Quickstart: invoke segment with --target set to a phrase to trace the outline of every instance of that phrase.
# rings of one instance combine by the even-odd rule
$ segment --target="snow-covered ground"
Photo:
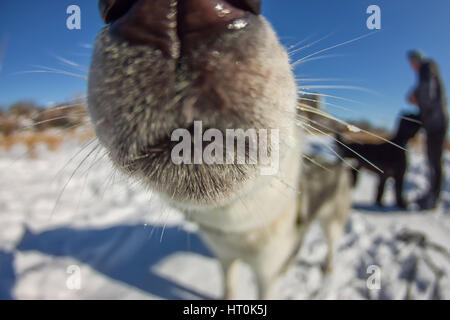
[[[66,142],[58,152],[40,151],[37,159],[30,159],[23,155],[24,149],[18,146],[9,152],[0,151],[0,298],[31,299],[213,299],[221,297],[222,285],[219,265],[201,241],[194,226],[184,222],[180,214],[164,205],[157,197],[113,171],[102,151],[91,144],[71,160],[79,148],[76,142]],[[354,194],[355,205],[345,234],[339,243],[335,269],[332,275],[323,278],[320,268],[326,249],[319,226],[313,226],[295,263],[278,282],[278,298],[283,299],[450,299],[450,183],[445,184],[442,205],[438,210],[426,213],[396,211],[391,206],[383,209],[372,206],[376,179],[369,173],[363,172]],[[406,187],[407,197],[414,200],[426,187],[424,159],[419,153],[412,153]],[[256,297],[251,272],[243,265],[239,285],[241,299]],[[393,203],[392,186],[388,186],[386,204]],[[450,154],[445,159],[446,172],[450,172]],[[398,239],[407,234],[406,241]],[[377,289],[378,275],[381,282]]]

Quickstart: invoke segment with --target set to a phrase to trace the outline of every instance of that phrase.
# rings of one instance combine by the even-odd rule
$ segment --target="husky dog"
[[[299,219],[300,235],[303,236],[313,221],[318,220],[324,233],[328,246],[328,250],[325,262],[323,266],[324,273],[330,273],[333,267],[335,244],[343,232],[348,220],[350,208],[352,204],[351,197],[351,178],[350,171],[343,161],[338,161],[334,163],[318,159],[313,162],[305,158],[301,175],[301,188],[303,192],[299,198]]]
[[[206,242],[221,262],[225,275],[225,298],[234,298],[232,277],[235,261],[240,260],[248,264],[254,271],[257,279],[259,298],[268,298],[274,281],[288,261],[296,254],[300,245],[304,227],[313,216],[322,216],[331,242],[343,224],[348,205],[347,178],[343,167],[333,170],[333,174],[317,178],[312,172],[302,177],[301,131],[296,124],[297,89],[288,56],[270,25],[260,14],[261,0],[104,0],[99,2],[102,15],[107,24],[97,37],[88,83],[88,107],[99,141],[108,150],[110,158],[117,168],[134,177],[161,195],[168,203],[184,212],[187,218],[197,223]],[[279,171],[271,176],[261,174],[262,164],[175,164],[170,157],[173,146],[170,135],[178,128],[192,130],[194,121],[202,121],[204,128],[214,128],[224,132],[228,129],[279,130]],[[333,218],[338,211],[340,218]]]

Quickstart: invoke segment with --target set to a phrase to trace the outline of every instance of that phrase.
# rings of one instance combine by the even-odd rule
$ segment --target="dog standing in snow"
[[[102,0],[100,4],[102,16],[107,25],[98,35],[89,76],[88,108],[98,137],[116,167],[139,180],[184,213],[187,218],[197,223],[205,240],[222,264],[225,276],[225,298],[233,299],[235,262],[240,260],[252,267],[257,279],[259,298],[269,298],[276,278],[298,251],[304,234],[311,221],[317,217],[322,221],[330,246],[325,269],[331,269],[333,244],[344,227],[350,203],[350,184],[347,169],[340,163],[332,165],[329,172],[315,165],[302,171],[302,133],[296,123],[297,89],[288,56],[270,25],[260,14],[261,0]],[[262,164],[258,161],[251,164],[175,164],[172,158],[172,132],[181,128],[191,132],[195,121],[201,121],[204,128],[214,128],[222,132],[231,129],[277,130],[280,143],[277,147],[277,170],[273,175],[261,175]],[[235,154],[226,146],[225,153]],[[268,153],[276,152],[273,148],[269,148]]]
[[[399,122],[397,131],[395,135],[390,141],[378,144],[345,143],[346,147],[340,146],[340,154],[345,158],[350,158],[358,160],[354,171],[353,169],[353,184],[356,184],[359,170],[363,168],[370,170],[378,175],[378,185],[376,197],[376,205],[383,206],[382,201],[386,182],[390,178],[395,179],[395,187],[396,203],[399,209],[407,209],[407,204],[403,196],[404,177],[406,173],[408,164],[406,148],[409,141],[418,133],[422,126],[418,116],[414,114],[407,114],[402,116]]]

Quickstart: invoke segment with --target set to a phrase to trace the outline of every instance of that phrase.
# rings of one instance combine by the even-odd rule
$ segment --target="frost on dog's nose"
[[[124,0],[100,0],[100,8],[104,22],[112,24],[111,31],[114,35],[126,41],[132,45],[148,45],[158,48],[166,55],[175,59],[195,48],[203,41],[219,36],[224,33],[243,28],[247,25],[247,18],[249,14],[260,15],[261,0]]]

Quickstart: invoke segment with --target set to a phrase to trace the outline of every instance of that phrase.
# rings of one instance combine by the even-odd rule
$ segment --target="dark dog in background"
[[[359,169],[365,168],[378,174],[379,178],[376,200],[377,205],[382,206],[382,199],[386,181],[392,177],[395,181],[396,203],[399,208],[406,209],[406,203],[402,194],[404,178],[407,167],[407,157],[405,149],[408,142],[411,139],[417,134],[421,127],[421,123],[418,115],[412,114],[404,114],[400,121],[397,132],[394,138],[390,140],[391,143],[386,142],[381,144],[376,144],[344,143],[348,148],[340,146],[340,152],[342,157],[356,159],[358,162],[353,171],[353,183],[356,184]],[[377,167],[383,172],[381,172],[373,166]],[[368,160],[367,162],[362,157]]]

